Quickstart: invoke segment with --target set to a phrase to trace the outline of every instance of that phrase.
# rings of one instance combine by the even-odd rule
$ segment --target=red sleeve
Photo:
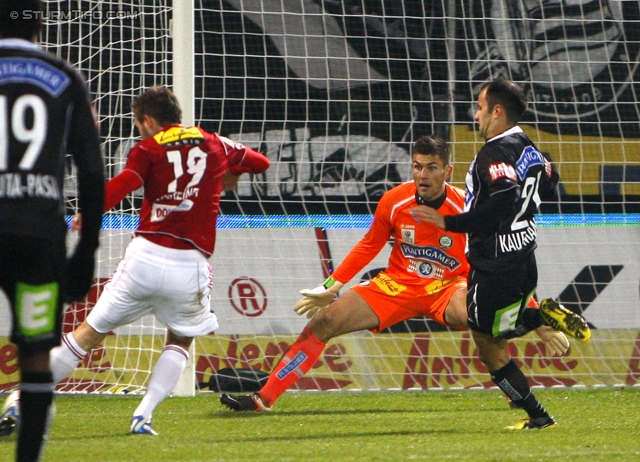
[[[126,169],[109,181],[106,186],[105,193],[104,211],[107,211],[119,203],[126,195],[142,186],[143,182],[140,176],[132,170]]]
[[[270,167],[270,162],[264,154],[247,147],[242,144],[220,135],[213,134],[221,144],[227,155],[229,163],[229,172],[237,176],[246,173],[257,174],[265,171]]]
[[[231,173],[238,176],[244,173],[248,173],[257,174],[266,171],[270,165],[270,161],[264,154],[245,147],[245,152],[239,164],[230,166],[228,171]]]

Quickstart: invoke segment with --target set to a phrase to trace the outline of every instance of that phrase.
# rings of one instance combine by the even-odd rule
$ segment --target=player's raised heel
[[[134,416],[132,419],[130,429],[130,434],[146,434],[156,436],[159,434],[152,428],[150,419],[145,421],[144,416]]]
[[[544,299],[540,304],[540,314],[545,322],[554,329],[580,341],[586,342],[591,338],[591,332],[589,326],[583,317],[576,313],[567,309],[556,301],[552,299]]]
[[[521,430],[544,429],[549,429],[554,428],[558,425],[553,417],[542,417],[533,419],[528,417],[522,419],[515,424],[504,427],[508,430]]]
[[[266,406],[258,393],[247,395],[240,395],[222,394],[220,397],[220,402],[228,408],[235,411],[271,411],[273,407]]]

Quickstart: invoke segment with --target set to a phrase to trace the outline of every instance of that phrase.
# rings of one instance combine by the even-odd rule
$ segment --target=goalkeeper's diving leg
[[[335,286],[319,286],[318,288],[301,292],[305,297],[296,304],[295,309],[298,314],[306,314],[311,320],[298,338],[291,346],[269,376],[267,382],[259,392],[248,395],[222,394],[220,400],[223,405],[235,411],[269,411],[277,399],[298,380],[306,374],[318,360],[329,340],[340,335],[356,331],[377,329],[381,327],[378,315],[356,290],[349,290],[337,300],[331,302],[337,293]],[[531,316],[538,319],[526,330],[534,330],[546,344],[548,353],[552,355],[564,355],[569,347],[569,342],[562,333],[542,324],[536,302],[531,308]],[[466,327],[466,288],[458,290],[449,296],[442,323],[451,326]]]
[[[337,300],[317,312],[271,373],[266,383],[258,393],[246,396],[223,394],[220,399],[222,404],[235,411],[268,411],[282,394],[309,371],[318,360],[329,340],[343,334],[377,327],[379,323],[378,317],[361,296],[355,290],[349,290]]]

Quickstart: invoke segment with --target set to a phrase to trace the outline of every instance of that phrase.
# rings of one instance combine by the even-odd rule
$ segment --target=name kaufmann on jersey
[[[499,249],[499,253],[505,254],[507,253],[520,251],[535,242],[537,235],[537,226],[534,218],[527,220],[525,228],[507,233],[502,233],[497,235]]]

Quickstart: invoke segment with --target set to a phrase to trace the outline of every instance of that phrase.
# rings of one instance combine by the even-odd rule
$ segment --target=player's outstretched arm
[[[360,271],[373,260],[373,259],[388,242],[392,232],[393,226],[388,218],[393,204],[385,193],[377,205],[372,224],[369,230],[350,251],[342,262],[334,272],[332,276],[328,278],[321,284],[312,289],[304,289],[299,292],[305,296],[293,306],[296,313],[311,318],[320,310],[329,305],[336,297],[340,289]],[[339,277],[340,281],[334,278]]]
[[[224,137],[220,137],[221,140],[232,144],[237,150],[239,145],[242,149],[235,151],[242,154],[239,159],[239,163],[230,165],[229,172],[234,175],[239,176],[244,173],[257,174],[264,172],[270,167],[270,162],[266,155],[254,150],[232,142]]]
[[[299,292],[305,296],[294,305],[294,311],[299,315],[306,315],[307,318],[311,318],[321,309],[326,307],[333,301],[344,284],[336,280],[332,277],[330,277],[319,285],[312,289],[303,289]]]
[[[108,211],[120,202],[130,193],[141,187],[143,184],[142,178],[133,170],[125,168],[122,172],[108,182],[107,183],[105,189],[104,212]]]

